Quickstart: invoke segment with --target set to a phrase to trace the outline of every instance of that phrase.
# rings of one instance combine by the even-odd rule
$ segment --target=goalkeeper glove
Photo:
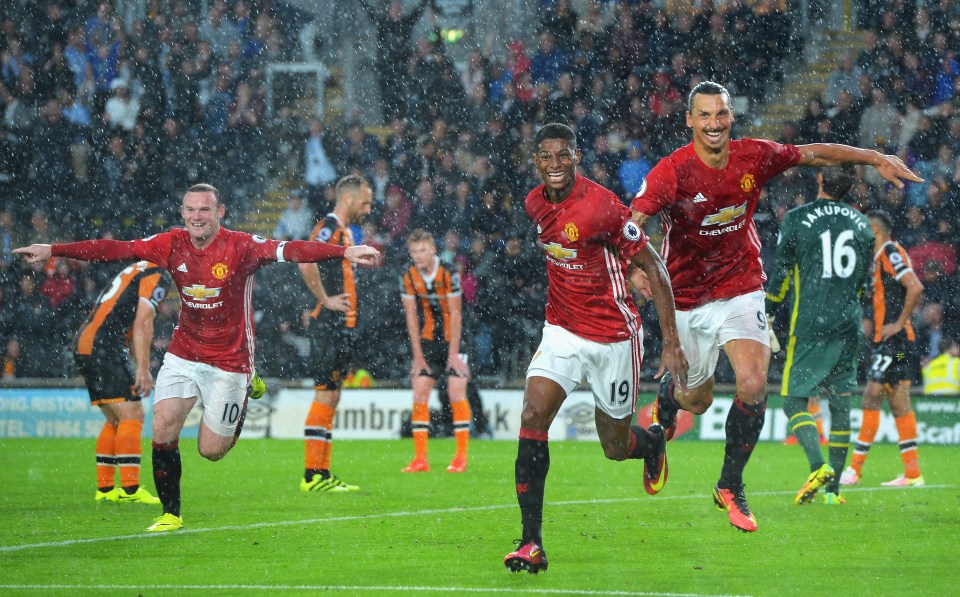
[[[767,328],[769,337],[770,349],[772,353],[777,353],[781,351],[781,346],[779,341],[774,331],[774,318],[770,315],[766,315]]]
[[[265,394],[266,386],[264,382],[257,372],[255,370],[251,382],[251,387],[249,391],[249,397],[255,400],[261,398]]]

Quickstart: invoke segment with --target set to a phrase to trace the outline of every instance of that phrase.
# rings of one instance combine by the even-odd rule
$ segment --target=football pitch
[[[502,594],[533,595],[957,595],[958,589],[957,549],[960,544],[960,459],[954,447],[920,446],[920,457],[927,488],[883,489],[878,484],[901,474],[901,463],[894,445],[874,446],[860,487],[845,490],[846,506],[793,505],[793,497],[806,478],[807,465],[799,447],[768,443],[758,445],[746,474],[747,494],[760,528],[750,535],[735,530],[710,499],[722,456],[721,443],[692,441],[669,443],[670,478],[662,494],[651,497],[642,491],[641,462],[610,463],[595,442],[552,442],[543,534],[550,570],[535,576],[507,572],[502,560],[521,531],[512,481],[516,442],[473,441],[468,473],[455,476],[444,471],[453,451],[453,440],[432,440],[430,446],[432,473],[401,474],[413,451],[409,440],[335,442],[333,472],[362,491],[342,494],[302,494],[298,489],[303,457],[303,442],[288,440],[244,440],[220,463],[201,460],[194,441],[182,441],[184,529],[168,534],[144,533],[160,506],[94,503],[93,440],[1,439],[0,444],[4,491],[0,495],[0,591],[5,595],[53,595],[304,594],[321,591],[355,595]],[[145,443],[143,481],[152,492],[149,444]]]

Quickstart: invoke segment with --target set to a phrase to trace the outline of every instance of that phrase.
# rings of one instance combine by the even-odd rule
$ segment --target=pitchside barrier
[[[104,420],[97,408],[90,406],[86,390],[82,386],[70,387],[13,387],[6,384],[0,390],[0,438],[19,437],[75,437],[96,438]],[[337,439],[387,439],[400,437],[401,420],[409,417],[412,401],[410,389],[375,389],[344,390],[335,421],[334,432]],[[302,439],[304,421],[314,394],[312,387],[284,387],[274,380],[263,399],[250,402],[243,433],[244,439],[265,438]],[[914,395],[913,402],[918,421],[919,442],[926,444],[960,445],[960,397],[933,397]],[[596,440],[593,399],[588,391],[575,391],[564,403],[550,430],[550,440]],[[493,439],[515,440],[518,434],[522,397],[522,389],[480,390]],[[732,392],[719,387],[714,403],[706,413],[697,417],[681,412],[679,439],[724,440],[725,419],[732,400]],[[777,389],[771,385],[766,421],[761,437],[764,441],[781,441],[787,437],[787,421]],[[897,443],[897,431],[893,417],[885,407],[876,441]],[[640,393],[640,424],[648,425],[655,386],[650,385]],[[199,409],[194,409],[187,419],[183,437],[196,437],[200,416]],[[854,396],[851,416],[854,433],[859,427],[862,416],[859,396]],[[152,417],[150,400],[144,402],[146,417],[144,434],[149,437]],[[824,403],[821,408],[824,418],[825,429],[829,429],[829,410]],[[431,399],[431,408],[440,408],[435,392]]]

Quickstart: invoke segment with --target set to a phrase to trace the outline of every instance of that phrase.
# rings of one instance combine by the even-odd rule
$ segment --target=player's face
[[[436,249],[433,243],[425,241],[419,241],[409,244],[408,249],[411,258],[418,269],[427,270],[432,267],[433,260],[436,254]]]
[[[693,99],[692,109],[687,113],[687,126],[693,130],[693,140],[695,146],[712,151],[718,151],[725,148],[730,136],[730,131],[734,118],[732,109],[729,103],[729,97],[725,94],[710,95],[702,94],[696,94]]]
[[[557,198],[565,198],[572,189],[575,182],[577,167],[581,157],[579,150],[568,141],[563,139],[546,139],[540,142],[534,157],[534,164],[544,182],[549,196]]]
[[[349,208],[350,217],[353,223],[361,223],[372,210],[373,195],[371,187],[367,186],[363,186],[355,191],[350,201]]]
[[[225,212],[224,206],[218,202],[213,193],[207,192],[189,192],[184,195],[181,210],[185,225],[195,245],[203,246],[216,235],[220,227],[219,223]]]

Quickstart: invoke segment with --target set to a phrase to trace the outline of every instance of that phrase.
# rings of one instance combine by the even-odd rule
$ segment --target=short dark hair
[[[572,149],[576,149],[577,145],[575,132],[568,126],[561,123],[548,123],[538,130],[534,138],[535,148],[538,148],[541,142],[548,139],[559,139],[568,141]]]
[[[888,234],[892,232],[893,228],[893,221],[891,216],[887,212],[880,210],[873,210],[868,212],[867,216],[870,221],[875,223]]]
[[[335,188],[335,194],[338,200],[348,191],[356,191],[366,186],[370,186],[367,180],[363,176],[356,174],[351,174],[343,177],[337,181]]]
[[[214,196],[217,204],[220,204],[220,194],[218,189],[212,185],[205,183],[199,183],[193,185],[187,189],[186,193],[212,193]]]
[[[853,169],[847,165],[842,167],[834,167],[824,168],[821,170],[822,182],[822,188],[824,193],[834,199],[842,199],[848,192],[852,186],[854,181],[854,176]]]
[[[694,96],[698,94],[707,95],[726,95],[729,100],[730,96],[730,93],[725,87],[720,84],[713,81],[702,81],[695,86],[690,92],[688,96],[687,107],[688,112],[692,111],[693,102]]]

